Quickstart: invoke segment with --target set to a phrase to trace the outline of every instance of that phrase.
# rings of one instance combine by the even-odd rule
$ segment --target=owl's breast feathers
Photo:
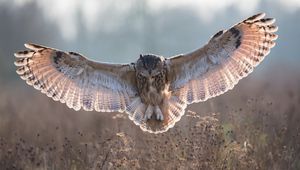
[[[165,95],[164,93],[167,91],[168,91],[168,87],[166,79],[166,70],[163,70],[162,72],[155,76],[151,77],[143,77],[137,76],[137,81],[138,87],[142,102],[147,105],[160,105],[163,101],[163,99]]]

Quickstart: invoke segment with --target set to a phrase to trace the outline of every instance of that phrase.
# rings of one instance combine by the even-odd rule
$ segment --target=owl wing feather
[[[55,49],[34,44],[24,44],[30,50],[15,53],[16,59],[15,64],[17,67],[17,73],[30,85],[44,93],[55,100],[64,103],[69,107],[78,110],[82,108],[87,111],[94,110],[104,112],[110,112],[117,111],[121,112],[126,111],[126,109],[133,99],[137,97],[137,94],[134,68],[128,64],[123,65],[119,64],[100,63],[92,61],[77,53],[71,52],[64,52]]]
[[[253,16],[235,25],[228,30],[216,33],[205,46],[190,53],[173,57],[169,59],[170,68],[169,75],[171,83],[170,88],[173,94],[189,104],[196,102],[204,101],[210,98],[220,95],[233,88],[237,84],[239,80],[250,74],[253,70],[265,57],[269,53],[271,48],[275,46],[274,40],[277,40],[277,35],[273,33],[276,32],[278,28],[274,24],[275,20],[271,18],[264,18],[265,14],[261,13]]]

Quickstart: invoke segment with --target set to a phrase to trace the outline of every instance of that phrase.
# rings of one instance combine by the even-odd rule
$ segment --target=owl
[[[271,48],[275,46],[275,41],[278,37],[275,33],[279,27],[274,25],[275,19],[271,18],[264,18],[265,14],[259,13],[233,26],[229,29],[216,32],[204,46],[189,53],[168,57],[151,54],[140,55],[136,61],[130,64],[118,64],[98,62],[89,59],[78,53],[72,52],[66,52],[56,49],[34,44],[24,44],[28,50],[15,53],[17,70],[17,74],[30,85],[55,100],[65,104],[77,111],[81,109],[86,111],[109,112],[126,112],[131,120],[143,130],[152,133],[162,133],[173,127],[185,113],[185,108],[192,103],[202,102],[222,94],[233,88],[240,80],[250,74],[253,70],[269,53]]]

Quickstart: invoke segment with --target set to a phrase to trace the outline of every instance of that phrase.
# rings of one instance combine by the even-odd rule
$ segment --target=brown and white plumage
[[[238,81],[252,72],[255,66],[259,64],[275,45],[277,26],[273,25],[275,19],[264,18],[264,14],[257,14],[235,25],[230,29],[219,32],[213,36],[205,46],[190,53],[169,58],[153,55],[142,55],[135,63],[122,65],[118,64],[101,63],[90,60],[79,54],[72,52],[64,52],[51,48],[33,44],[24,44],[29,50],[16,53],[16,60],[17,72],[27,83],[56,100],[67,104],[68,107],[78,110],[82,108],[87,111],[95,110],[101,112],[127,112],[130,119],[144,130],[153,133],[165,132],[177,122],[184,113],[187,104],[204,101],[224,93],[234,87]]]
[[[228,30],[219,32],[213,36],[205,46],[188,54],[178,56],[170,59],[171,74],[172,79],[171,90],[179,96],[183,100],[188,103],[204,101],[208,99],[219,95],[233,88],[237,84],[239,80],[251,73],[256,66],[263,60],[265,56],[269,54],[271,48],[275,46],[274,40],[277,40],[277,35],[273,33],[277,31],[278,27],[274,25],[275,19],[269,18],[264,19],[265,14],[261,13],[253,16],[235,25]]]

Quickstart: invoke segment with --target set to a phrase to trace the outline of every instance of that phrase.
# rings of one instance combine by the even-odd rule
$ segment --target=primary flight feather
[[[184,113],[187,105],[196,102],[201,102],[224,93],[234,87],[238,81],[252,72],[254,68],[259,64],[275,45],[277,26],[274,25],[275,20],[271,18],[264,18],[265,14],[261,13],[253,16],[235,25],[229,29],[220,31],[213,36],[206,45],[190,53],[167,58],[151,54],[140,56],[134,64],[113,64],[96,62],[88,59],[82,55],[74,52],[64,52],[56,49],[34,44],[24,44],[28,50],[15,53],[16,59],[17,72],[24,81],[28,84],[57,101],[64,103],[69,107],[79,111],[82,107],[85,111],[112,112],[126,112],[131,120],[143,130],[153,133],[159,133],[164,132],[175,125],[180,119]]]

